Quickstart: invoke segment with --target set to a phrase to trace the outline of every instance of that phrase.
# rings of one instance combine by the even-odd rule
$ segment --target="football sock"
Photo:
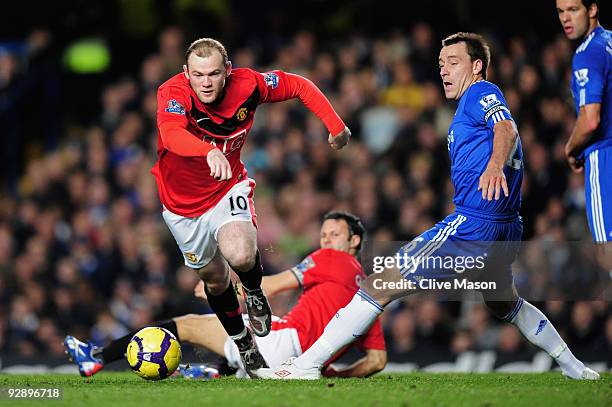
[[[553,325],[541,311],[525,300],[519,297],[514,308],[504,319],[518,327],[521,332],[530,342],[544,350],[555,359],[562,369],[563,373],[573,378],[580,378],[585,366],[574,356]]]
[[[134,331],[113,341],[107,347],[100,348],[93,352],[92,356],[101,359],[104,364],[110,363],[122,359],[125,355],[127,347],[131,339],[138,331]],[[164,320],[166,321],[155,322],[149,326],[154,326],[164,328],[171,332],[180,343],[180,337],[179,339],[176,323],[174,320]]]
[[[383,312],[383,308],[365,291],[359,290],[350,302],[344,308],[340,309],[327,325],[318,340],[300,356],[294,360],[294,364],[299,368],[303,369],[320,368],[338,351],[364,334],[376,319]]]
[[[205,284],[205,291],[209,305],[215,313],[229,336],[234,337],[232,336],[240,335],[245,328],[237,296],[235,292],[233,283],[230,282],[228,288],[220,295],[212,295]]]
[[[261,262],[259,249],[256,254],[255,264],[249,271],[243,272],[234,270],[240,279],[243,286],[249,290],[259,289],[261,285],[263,274],[263,268]]]

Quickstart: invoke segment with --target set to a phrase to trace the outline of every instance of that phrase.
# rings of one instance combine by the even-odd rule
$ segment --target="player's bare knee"
[[[250,247],[250,245],[238,244],[236,248],[228,253],[223,255],[231,267],[235,270],[239,271],[244,272],[248,271],[254,267],[256,259],[256,247]]]
[[[220,252],[225,259],[234,270],[241,271],[248,271],[254,266],[257,252],[257,239],[256,230],[252,224],[244,222],[230,222],[222,227],[219,231],[217,236]]]

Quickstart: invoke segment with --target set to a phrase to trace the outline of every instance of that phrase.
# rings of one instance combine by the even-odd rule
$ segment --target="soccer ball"
[[[141,377],[147,380],[161,380],[166,378],[172,374],[177,368],[181,359],[181,348],[179,343],[174,335],[166,329],[159,327],[146,327],[137,332],[132,338],[128,345],[126,354],[127,360],[132,369]]]

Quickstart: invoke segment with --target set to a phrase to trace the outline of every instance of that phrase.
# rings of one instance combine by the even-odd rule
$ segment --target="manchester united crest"
[[[241,107],[236,114],[236,117],[239,121],[243,121],[247,118],[248,114],[248,109],[245,107]]]

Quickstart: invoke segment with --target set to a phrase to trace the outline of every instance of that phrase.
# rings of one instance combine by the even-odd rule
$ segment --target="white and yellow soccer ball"
[[[177,368],[181,359],[181,348],[179,343],[174,335],[166,329],[159,327],[146,327],[137,332],[130,341],[127,348],[126,357],[129,364],[134,371],[141,377],[147,380],[161,380],[166,378],[172,374]]]

